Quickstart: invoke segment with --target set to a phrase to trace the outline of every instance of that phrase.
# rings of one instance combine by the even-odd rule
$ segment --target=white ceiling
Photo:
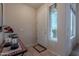
[[[26,5],[27,5],[34,8],[38,8],[45,3],[26,3]]]

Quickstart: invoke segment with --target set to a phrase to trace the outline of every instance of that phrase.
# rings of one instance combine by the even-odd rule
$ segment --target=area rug
[[[33,47],[36,51],[40,53],[46,50],[47,48],[39,44],[37,44],[34,46]]]

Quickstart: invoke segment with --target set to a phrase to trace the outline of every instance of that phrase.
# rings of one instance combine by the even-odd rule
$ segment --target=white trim
[[[75,37],[75,36],[71,36],[70,39],[76,38]]]

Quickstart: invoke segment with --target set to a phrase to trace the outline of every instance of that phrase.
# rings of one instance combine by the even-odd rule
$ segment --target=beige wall
[[[26,4],[4,4],[4,25],[8,25],[12,27],[14,29],[15,33],[16,33],[20,36],[20,40],[21,38],[22,40],[26,46],[28,46],[33,45],[36,41],[36,30],[35,26],[36,28],[35,20],[36,22],[36,16],[35,18],[36,14],[36,13],[35,9],[32,8],[27,6]]]
[[[0,27],[1,25],[1,19],[2,13],[1,10],[2,12],[1,4],[0,2]]]
[[[69,37],[69,26],[68,28],[69,24],[69,18],[70,20],[69,15],[69,11],[70,13],[69,8],[69,4],[58,4],[57,11],[58,9],[58,40],[57,42],[51,41],[49,35],[50,35],[49,31],[50,33],[50,26],[49,11],[49,6],[52,4],[45,4],[41,6],[41,7],[36,10],[32,8],[27,6],[28,5],[22,4],[4,4],[4,25],[6,25],[6,24],[11,26],[15,31],[15,32],[19,34],[19,35],[22,39],[25,45],[28,46],[32,45],[32,44],[36,43],[36,39],[37,37],[37,42],[46,47],[50,48],[51,51],[56,53],[56,55],[67,55],[71,52],[72,44],[73,40],[70,40]]]
[[[1,7],[2,8],[0,3],[0,27],[2,24],[1,20],[2,22],[2,17],[1,19],[2,15],[2,11]],[[3,41],[3,35],[2,37],[3,33],[1,31],[0,34],[0,46]]]
[[[48,27],[47,29],[48,25],[48,6],[49,5],[45,4],[44,5],[39,8],[38,7],[37,14],[37,35],[38,39],[37,37],[38,44],[39,43],[44,46],[47,47],[48,45],[48,39],[47,41],[48,37],[48,33],[47,35],[48,31]]]
[[[66,37],[67,35],[65,42],[64,41],[65,47],[64,47],[66,54],[66,55],[70,54],[76,43],[76,36],[71,39],[70,36],[70,11],[71,13],[70,8],[70,4],[66,4],[65,11],[66,9],[66,17],[65,15],[66,23],[66,29],[65,27],[66,31]],[[72,6],[76,12],[76,4],[71,4],[74,6]]]
[[[70,27],[69,24],[70,26],[70,20],[69,22],[70,18],[70,6],[69,5],[71,4],[59,4],[57,5],[58,17],[58,41],[56,42],[51,40],[49,36],[50,36],[50,23],[49,12],[49,8],[51,4],[44,4],[44,5],[40,7],[37,11],[37,28],[38,40],[37,38],[38,43],[42,44],[44,46],[48,47],[51,51],[52,52],[53,52],[57,55],[66,55],[70,54],[71,51],[73,46],[73,42],[75,45],[75,40],[76,42],[75,38],[70,40],[69,32],[71,31],[69,31]]]
[[[50,48],[52,52],[54,52],[60,55],[64,55],[64,48],[65,34],[65,30],[62,30],[64,28],[65,29],[65,19],[64,21],[65,17],[65,5],[63,4],[59,4],[58,7],[58,12],[59,10],[58,15],[59,15],[58,18],[59,22],[58,20],[58,32],[62,34],[57,35],[60,36],[58,38],[58,42],[56,42],[52,41],[49,37],[50,33],[49,35],[50,27],[49,23],[50,25],[49,13],[49,8],[50,4],[45,4],[39,8],[37,14],[37,29],[38,39],[38,43],[42,44],[42,45]],[[63,11],[63,9],[64,9],[64,10]],[[61,14],[61,15],[60,16],[60,14]],[[63,17],[62,18],[62,16],[63,16]],[[61,36],[62,36],[62,37],[61,38]]]
[[[77,21],[76,25],[77,23],[77,27],[76,30],[77,28],[76,34],[77,32],[77,43],[79,43],[79,4],[77,4],[77,19],[76,23]]]

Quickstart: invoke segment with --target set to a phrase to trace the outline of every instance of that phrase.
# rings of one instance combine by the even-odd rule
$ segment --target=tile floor
[[[55,55],[51,53],[48,49],[40,53],[36,51],[33,47],[29,47],[28,50],[24,55],[25,56],[55,56]]]
[[[36,51],[33,47],[29,47],[28,50],[24,55],[25,56],[57,56],[53,54],[52,54],[48,49],[43,52],[40,53]],[[70,55],[71,56],[79,56],[79,44],[77,45],[76,46],[72,51]]]

